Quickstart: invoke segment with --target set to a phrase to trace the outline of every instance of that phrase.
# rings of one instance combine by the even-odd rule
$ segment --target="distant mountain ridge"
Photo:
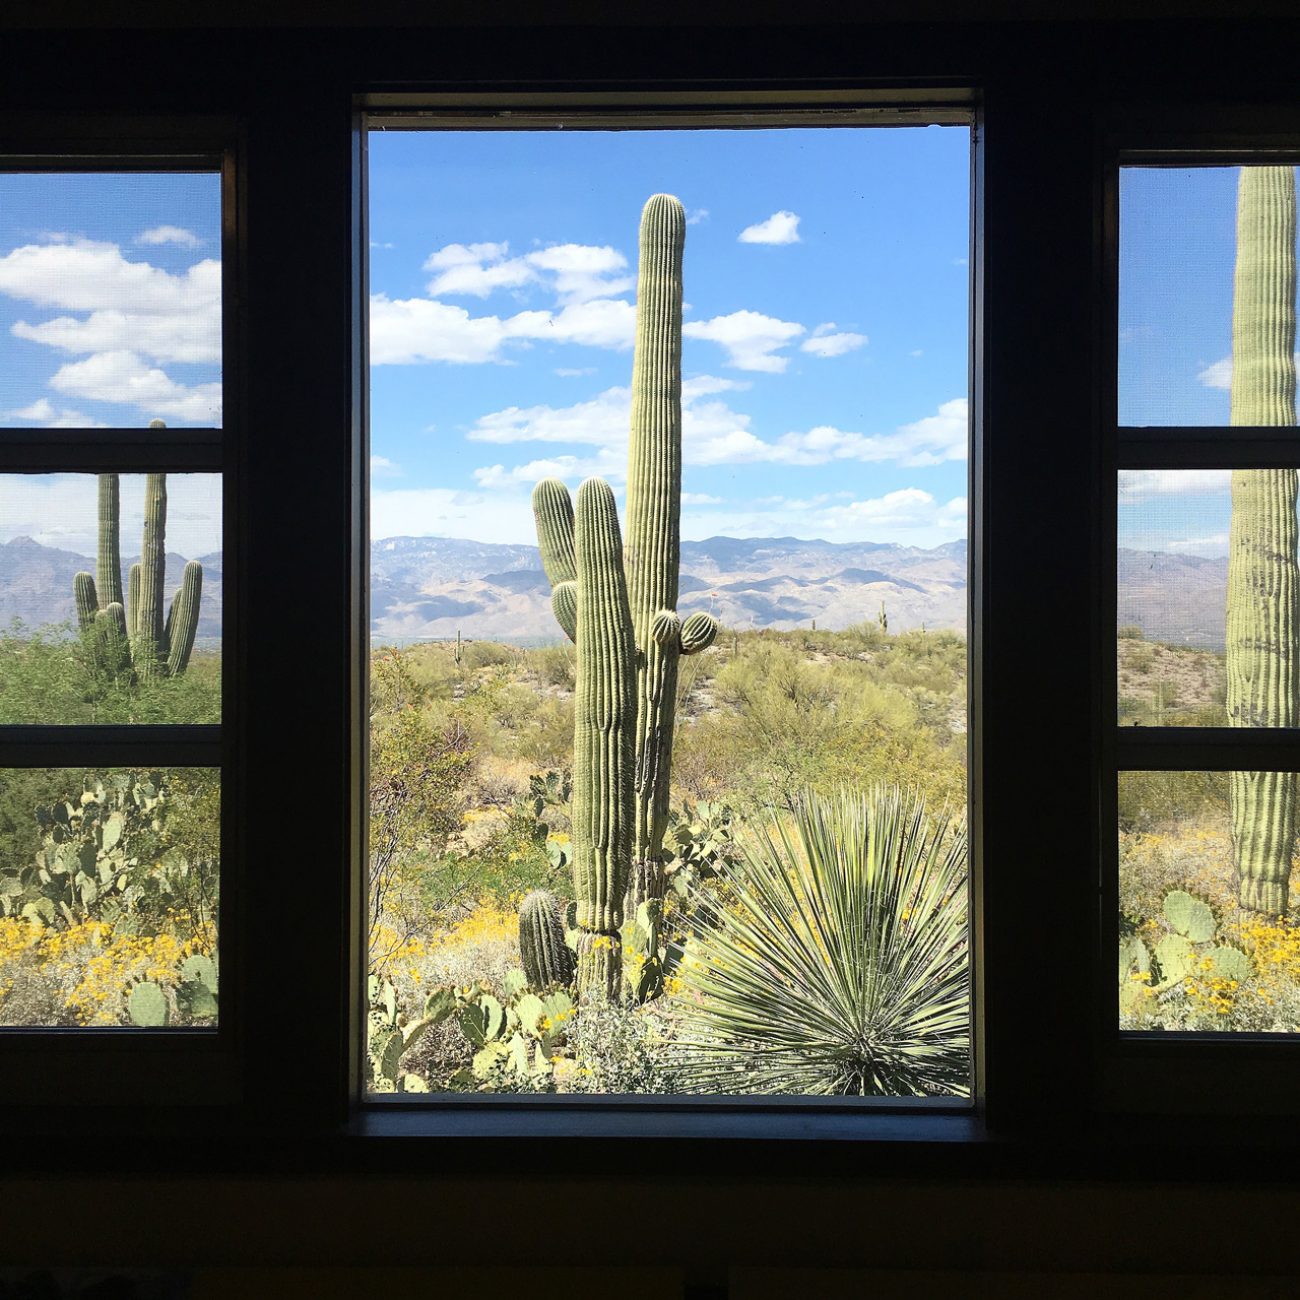
[[[831,630],[878,617],[883,602],[892,631],[920,626],[963,629],[965,625],[967,545],[963,539],[930,550],[891,543],[841,543],[790,537],[749,539],[720,536],[682,544],[679,609],[683,614],[708,609],[727,627],[788,629],[816,624]],[[374,542],[371,554],[372,638],[397,641],[463,636],[526,642],[554,641],[560,637],[550,610],[550,592],[536,547],[436,538],[396,537]]]
[[[965,629],[968,550],[965,539],[928,549],[889,543],[837,543],[814,539],[717,537],[682,544],[681,611],[711,610],[726,627],[788,629],[816,625],[829,630],[877,618],[883,602],[892,632],[916,627]],[[552,642],[559,636],[550,610],[549,588],[535,546],[435,537],[398,537],[378,540],[371,550],[371,628],[374,639],[398,641],[456,636],[526,642]],[[1227,559],[1120,549],[1118,625],[1137,624],[1148,638],[1220,651],[1223,647]],[[94,558],[19,538],[0,544],[0,627],[20,619],[27,628],[74,623],[73,575],[94,568]],[[204,566],[204,590],[199,629],[201,639],[221,636],[222,552],[197,557]],[[168,600],[179,583],[186,557],[168,552],[165,590]],[[136,558],[123,556],[124,570]]]

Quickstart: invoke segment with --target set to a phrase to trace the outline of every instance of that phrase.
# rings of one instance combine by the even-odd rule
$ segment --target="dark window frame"
[[[224,891],[240,926],[238,952],[225,951],[224,975],[242,990],[234,1101],[223,1105],[171,1089],[156,1071],[123,1064],[148,1087],[131,1104],[94,1106],[93,1088],[71,1109],[56,1081],[100,1070],[84,1052],[41,1050],[18,1062],[0,1039],[0,1096],[26,1072],[25,1105],[0,1108],[14,1167],[174,1172],[177,1145],[141,1143],[142,1135],[174,1138],[202,1169],[369,1172],[430,1168],[519,1175],[521,1148],[541,1157],[559,1135],[617,1165],[653,1138],[655,1160],[806,1176],[1121,1176],[1236,1175],[1245,1148],[1277,1149],[1277,1124],[1237,1125],[1202,1116],[1194,1151],[1178,1127],[1103,1113],[1115,1044],[1098,1019],[1113,958],[1101,945],[1105,696],[1115,661],[1104,645],[1108,469],[1101,401],[1107,332],[1103,222],[1106,132],[1178,125],[1177,105],[1216,131],[1252,102],[1257,126],[1290,113],[1295,22],[1179,23],[1173,58],[1169,25],[964,22],[826,25],[815,11],[801,27],[632,28],[616,43],[591,27],[452,28],[119,34],[106,61],[104,32],[15,32],[1,98],[9,137],[28,142],[54,118],[118,147],[141,113],[190,124],[213,113],[234,120],[239,137],[240,317],[245,419],[231,450],[244,490],[226,545],[241,545],[240,699],[225,704],[241,798],[233,860],[223,856]],[[363,198],[359,116],[367,94],[547,94],[578,89],[687,92],[855,89],[875,85],[902,97],[930,86],[971,86],[978,104],[980,256],[973,264],[976,435],[991,431],[973,471],[971,565],[981,584],[971,612],[972,852],[983,867],[974,880],[978,1080],[976,1114],[707,1114],[484,1108],[456,1115],[379,1118],[359,1106],[356,1087],[363,737],[359,721],[361,596],[363,370],[358,347],[365,272],[357,235]],[[1158,1091],[1186,1064],[1163,1057],[1137,1086]],[[1238,1077],[1223,1096],[1244,1117],[1255,1080]],[[1026,659],[1020,634],[1028,624],[1050,652]],[[1278,1061],[1278,1084],[1299,1095],[1300,1071]]]
[[[1210,114],[1194,106],[1145,108],[1131,122],[1108,122],[1103,144],[1105,326],[1099,339],[1103,509],[1098,655],[1110,666],[1101,676],[1098,800],[1101,829],[1098,889],[1100,900],[1099,951],[1113,953],[1118,945],[1118,779],[1124,771],[1300,771],[1300,728],[1242,730],[1225,727],[1127,727],[1118,725],[1118,687],[1114,644],[1117,610],[1118,475],[1125,470],[1300,468],[1300,438],[1283,427],[1247,429],[1229,425],[1137,426],[1120,423],[1118,400],[1119,260],[1119,174],[1124,166],[1232,166],[1273,162],[1300,164],[1300,115],[1293,109],[1225,108]],[[1300,1113],[1300,1035],[1195,1032],[1177,1033],[1119,1031],[1114,986],[1099,972],[1094,1000],[1095,1033],[1101,1046],[1097,1106],[1108,1113],[1207,1114],[1224,1118]]]
[[[241,433],[239,155],[236,125],[227,119],[107,121],[77,117],[36,119],[2,115],[0,119],[0,173],[214,172],[220,177],[222,280],[222,367],[223,415],[221,427],[40,429],[0,426],[0,472],[26,474],[123,472],[203,473],[221,475],[223,561],[230,561],[223,579],[223,646],[239,644],[240,548],[233,525],[239,516],[239,477],[235,455]],[[50,1096],[47,1072],[95,1071],[95,1104],[117,1107],[152,1095],[182,1097],[186,1106],[228,1103],[238,1090],[239,981],[223,981],[221,1012],[215,1029],[113,1029],[36,1027],[0,1030],[0,1093],[20,1106],[38,1106]],[[233,855],[240,799],[236,753],[240,667],[237,655],[222,653],[222,722],[203,725],[0,725],[0,768],[200,767],[216,771],[221,782],[220,835],[222,862]],[[238,919],[223,890],[218,919],[218,943],[238,951]]]

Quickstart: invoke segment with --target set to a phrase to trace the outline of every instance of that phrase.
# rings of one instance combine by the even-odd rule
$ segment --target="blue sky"
[[[932,545],[966,535],[969,135],[963,128],[920,129],[513,133],[374,133],[370,141],[373,536],[431,533],[519,542],[533,538],[528,494],[536,478],[555,473],[573,485],[595,472],[621,489],[625,471],[638,224],[643,201],[656,191],[677,194],[689,215],[684,267],[684,537],[797,535]]]
[[[685,536],[791,534],[934,545],[966,533],[968,134],[960,128],[697,132],[374,133],[371,138],[373,535],[442,534],[491,540],[531,541],[528,490],[536,476],[601,474],[623,487],[638,219],[650,192],[677,193],[690,215],[685,258]],[[0,177],[0,419],[11,425],[202,425],[220,421],[219,179],[217,175],[13,175]],[[1120,416],[1126,423],[1227,422],[1236,169],[1129,169],[1121,180]],[[1227,475],[1152,472],[1126,476],[1121,488],[1121,545],[1219,555],[1227,545]],[[2,481],[0,541],[25,532],[70,549],[94,550],[82,520],[89,484],[62,475]],[[172,537],[191,555],[220,545],[214,486],[174,475]]]
[[[1231,332],[1238,167],[1130,168],[1121,170],[1120,203],[1119,418],[1123,425],[1228,425],[1231,380]],[[1206,556],[1226,556],[1230,510],[1228,471],[1144,471],[1120,475],[1119,519],[1120,545]]]

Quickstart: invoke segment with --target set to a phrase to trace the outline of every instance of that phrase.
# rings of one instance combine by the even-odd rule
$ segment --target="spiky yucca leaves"
[[[729,899],[690,940],[682,971],[683,1040],[689,1050],[683,1073],[689,1087],[707,1092],[906,1096],[967,1093],[969,1083],[966,830],[942,817],[931,820],[920,795],[887,786],[829,796],[805,792],[793,814],[756,829],[742,841],[742,859],[719,869]]]
[[[602,479],[587,479],[578,491],[575,525],[575,549],[577,580],[577,665],[575,689],[575,740],[572,829],[574,850],[573,873],[578,929],[578,983],[581,997],[617,996],[621,986],[622,949],[619,933],[631,851],[633,780],[633,729],[635,722],[635,648],[623,566],[622,545],[613,491]]]
[[[559,905],[554,896],[545,890],[533,890],[522,900],[519,917],[519,941],[521,962],[530,987],[542,989],[554,984],[566,985],[572,982],[575,971],[574,953],[565,943],[564,924]]]
[[[1227,607],[1226,665],[1228,725],[1293,727],[1300,724],[1300,646],[1297,642],[1297,604],[1300,574],[1297,564],[1297,472],[1293,469],[1253,469],[1233,472]],[[1237,253],[1234,282],[1231,424],[1251,426],[1295,425],[1295,178],[1291,166],[1240,168],[1237,221]],[[1240,905],[1253,910],[1280,913],[1287,909],[1290,866],[1297,825],[1295,773],[1234,771],[1230,779],[1231,822]]]

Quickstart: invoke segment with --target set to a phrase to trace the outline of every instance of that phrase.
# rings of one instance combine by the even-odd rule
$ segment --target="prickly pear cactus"
[[[1297,643],[1297,600],[1300,595],[1300,569],[1297,565],[1297,471],[1293,469],[1254,469],[1233,472],[1228,575],[1226,655],[1228,725],[1236,727],[1293,727],[1300,724],[1300,647]],[[1295,178],[1291,166],[1245,166],[1240,169],[1233,316],[1232,425],[1294,426],[1295,422]],[[1296,833],[1296,776],[1291,772],[1232,772],[1230,779],[1231,821],[1240,904],[1245,908],[1279,914],[1287,910],[1290,864]]]

